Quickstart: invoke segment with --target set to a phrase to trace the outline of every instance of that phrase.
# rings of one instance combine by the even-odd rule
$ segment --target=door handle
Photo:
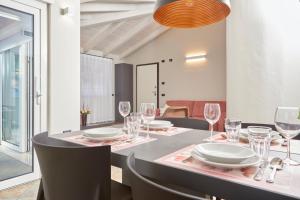
[[[35,77],[34,80],[34,91],[35,95],[34,96],[36,100],[36,104],[39,105],[41,105],[41,99],[42,95],[39,88],[40,88],[40,85],[38,85],[39,83],[38,77]]]
[[[41,100],[42,94],[38,92],[37,91],[35,96],[36,100],[36,104],[39,105],[41,104]]]

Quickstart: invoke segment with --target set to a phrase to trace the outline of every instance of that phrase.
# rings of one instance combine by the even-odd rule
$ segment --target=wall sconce
[[[191,63],[204,61],[206,60],[206,56],[208,55],[205,54],[198,54],[194,55],[190,55],[186,56],[186,63]]]
[[[71,7],[64,7],[66,8],[62,8],[61,11],[61,15],[67,16],[72,17],[70,16],[74,16],[74,9]]]

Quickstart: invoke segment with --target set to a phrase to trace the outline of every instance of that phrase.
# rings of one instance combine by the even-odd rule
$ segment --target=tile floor
[[[25,184],[21,185],[20,185],[16,187],[9,189],[1,191],[0,192],[0,200],[36,200],[37,193],[39,185],[39,180]],[[121,169],[114,167],[112,167],[112,172],[111,172],[113,180],[121,182],[122,173]]]

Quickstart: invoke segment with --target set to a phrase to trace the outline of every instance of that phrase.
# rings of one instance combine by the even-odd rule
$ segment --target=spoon
[[[267,182],[270,183],[274,183],[274,180],[277,170],[282,170],[283,168],[283,162],[281,158],[276,157],[272,159],[270,163],[270,167],[272,168],[272,171],[267,179]]]

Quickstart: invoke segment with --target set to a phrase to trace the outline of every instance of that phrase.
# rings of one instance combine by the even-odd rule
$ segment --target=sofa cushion
[[[171,106],[169,107],[168,107],[162,116],[162,117],[169,118],[186,118],[190,117],[188,115],[189,111],[188,113],[188,108],[184,106],[183,107]]]
[[[183,107],[183,106],[188,108],[189,113],[189,117],[192,117],[192,114],[194,105],[194,101],[186,100],[169,100],[165,103],[169,106],[172,106]]]

